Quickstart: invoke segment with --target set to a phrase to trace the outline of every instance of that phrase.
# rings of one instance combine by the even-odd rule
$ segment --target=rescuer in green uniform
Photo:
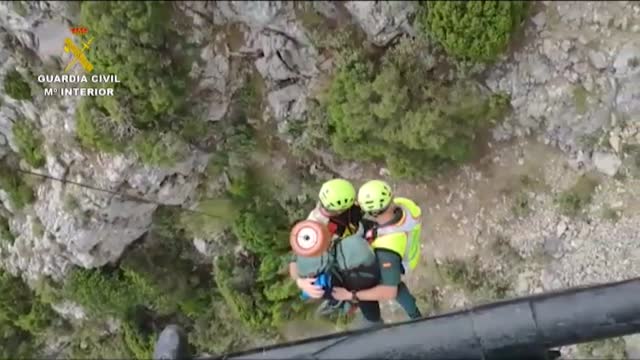
[[[390,186],[383,181],[373,180],[364,184],[358,191],[358,204],[369,218],[374,220],[377,224],[372,230],[368,237],[371,241],[371,246],[375,251],[380,270],[380,284],[371,288],[354,292],[338,287],[334,288],[332,295],[337,300],[357,302],[367,302],[376,306],[359,306],[365,318],[370,321],[380,317],[380,311],[378,301],[396,299],[411,319],[420,318],[421,314],[412,295],[406,285],[402,280],[402,275],[418,266],[420,258],[421,209],[411,200],[399,197],[393,198]]]

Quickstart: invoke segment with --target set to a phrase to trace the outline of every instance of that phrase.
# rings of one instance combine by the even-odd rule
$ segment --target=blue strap
[[[331,295],[332,291],[332,286],[331,277],[329,273],[324,272],[317,275],[315,283],[314,284],[319,286],[324,289],[325,293],[324,292],[323,298],[328,299],[332,299]],[[309,298],[308,294],[302,291],[301,298],[303,301]]]

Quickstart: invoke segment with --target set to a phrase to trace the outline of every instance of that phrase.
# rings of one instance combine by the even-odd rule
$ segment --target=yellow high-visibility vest
[[[420,236],[421,234],[421,210],[416,203],[409,199],[400,197],[394,198],[393,203],[402,209],[403,217],[398,223],[378,228],[376,238],[371,245],[374,249],[383,249],[390,250],[398,254],[402,258],[402,262],[406,272],[415,268],[419,263],[421,252]]]

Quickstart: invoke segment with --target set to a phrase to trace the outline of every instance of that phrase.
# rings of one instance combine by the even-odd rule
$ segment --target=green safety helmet
[[[357,198],[358,200],[358,204],[364,212],[377,212],[386,209],[392,201],[392,194],[390,186],[386,182],[379,180],[371,180],[362,185],[359,190]]]
[[[324,183],[321,188],[319,194],[319,198],[322,206],[327,210],[334,212],[347,210],[354,205],[356,194],[354,186],[349,181],[342,179],[333,179]]]

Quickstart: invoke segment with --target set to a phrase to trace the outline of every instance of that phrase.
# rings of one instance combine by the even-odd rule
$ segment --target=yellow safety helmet
[[[355,203],[356,191],[353,185],[348,181],[344,179],[333,179],[324,183],[321,188],[319,194],[320,203],[325,209],[334,212],[343,211],[349,209]]]
[[[390,186],[386,182],[379,180],[371,180],[362,185],[359,189],[357,199],[358,199],[358,203],[362,210],[366,212],[377,212],[386,209],[392,201],[392,194]]]

